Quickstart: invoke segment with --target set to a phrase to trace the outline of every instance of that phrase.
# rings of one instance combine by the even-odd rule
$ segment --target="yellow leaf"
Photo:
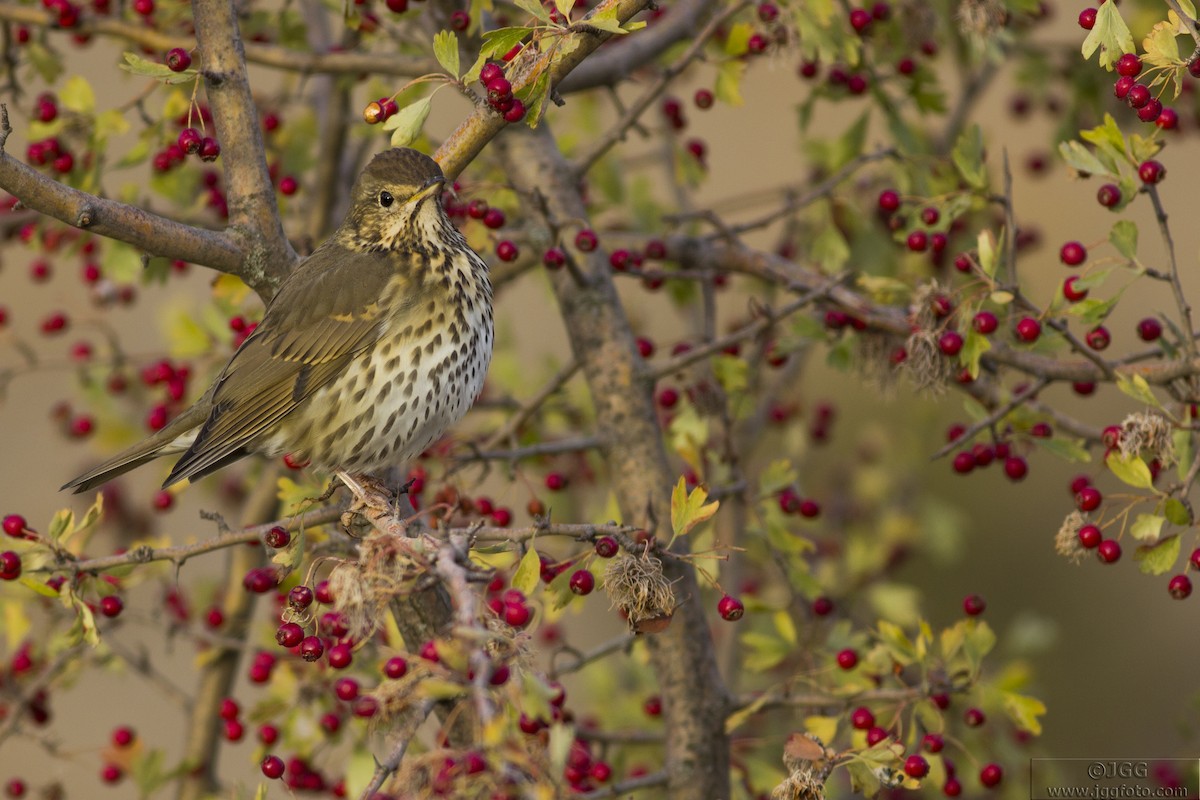
[[[15,651],[27,634],[31,626],[31,621],[20,603],[10,600],[4,602],[4,612],[3,616],[5,637],[8,651],[11,652]]]
[[[706,490],[701,487],[696,487],[690,494],[686,491],[685,479],[681,476],[672,493],[671,508],[671,516],[673,531],[675,536],[685,535],[697,525],[711,518],[719,508],[719,501],[705,504],[708,495]]]
[[[511,586],[527,595],[531,594],[537,586],[540,579],[541,569],[540,559],[534,547],[529,547],[518,566],[511,581]]]

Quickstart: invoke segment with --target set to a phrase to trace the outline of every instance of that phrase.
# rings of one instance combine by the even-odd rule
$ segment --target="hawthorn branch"
[[[547,71],[550,77],[550,93],[556,92],[560,82],[612,35],[587,26],[587,19],[593,15],[612,14],[622,24],[650,5],[650,0],[604,0],[557,40],[555,45],[538,52],[529,47],[522,50],[509,67],[509,79],[514,93],[530,85]],[[477,103],[475,109],[441,144],[434,156],[448,179],[453,180],[507,124],[502,116],[482,103]]]
[[[241,240],[246,257],[241,277],[267,300],[298,259],[284,233],[267,167],[260,123],[249,82],[240,32],[231,0],[196,0],[192,5],[199,50],[199,71],[204,79],[207,96],[222,147],[222,160],[229,211],[230,233]]]
[[[438,550],[433,571],[442,580],[453,602],[458,635],[469,642],[468,662],[474,674],[471,690],[478,723],[485,726],[495,717],[495,710],[488,691],[489,680],[492,673],[492,665],[484,648],[489,633],[481,622],[478,593],[471,589],[465,564],[469,557],[466,533],[449,535],[447,542]]]
[[[574,359],[562,368],[535,394],[528,400],[521,404],[516,413],[506,422],[502,428],[491,435],[480,445],[480,449],[485,451],[513,439],[520,429],[547,400],[561,389],[579,370],[579,361]]]
[[[380,790],[387,779],[398,770],[408,748],[418,729],[431,712],[435,704],[432,700],[426,699],[416,706],[401,727],[392,750],[384,762],[377,762],[372,778],[360,796],[360,800],[369,800]]]
[[[628,649],[636,640],[633,634],[626,633],[616,637],[586,653],[582,653],[572,648],[560,648],[554,655],[564,653],[574,656],[575,660],[561,667],[556,667],[552,655],[548,676],[552,680],[556,680],[567,674],[577,672],[590,664],[603,659],[614,653]]]
[[[1182,287],[1173,237],[1170,228],[1167,215],[1156,185],[1149,185],[1144,188],[1151,200],[1157,221],[1168,255],[1170,285],[1181,319],[1185,326],[1185,348],[1189,356],[1194,359],[1197,355],[1195,327],[1193,323],[1191,306],[1184,293]]]
[[[643,789],[669,785],[669,773],[665,771],[660,771],[614,783],[613,785],[579,795],[580,800],[600,800],[619,797],[627,793]]]
[[[0,187],[18,199],[23,206],[82,230],[125,242],[149,253],[206,265],[223,272],[238,274],[244,259],[241,247],[224,233],[190,226],[146,211],[138,207],[96,196],[73,188],[47,177],[14,158],[5,151],[5,143],[12,132],[6,105],[0,103]]]
[[[540,442],[532,445],[505,450],[481,451],[459,457],[455,460],[467,462],[480,461],[514,461],[541,456],[584,451],[596,448],[602,444],[597,436],[585,436],[572,439]]]
[[[931,460],[937,460],[969,443],[979,433],[990,428],[1016,408],[1024,404],[1026,400],[1034,396],[1050,382],[1045,379],[1039,379],[1022,390],[1013,394],[1012,398],[1006,403],[997,408],[985,418],[971,425],[959,436],[952,441],[947,443],[931,456]]]

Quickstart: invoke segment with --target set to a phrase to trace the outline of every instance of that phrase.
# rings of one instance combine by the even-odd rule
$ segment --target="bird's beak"
[[[445,176],[438,176],[427,181],[412,199],[416,201],[422,200],[439,192],[446,182]]]

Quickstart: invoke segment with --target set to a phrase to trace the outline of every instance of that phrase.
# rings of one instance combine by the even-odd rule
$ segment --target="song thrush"
[[[359,473],[402,462],[420,453],[464,415],[481,389],[490,360],[493,341],[492,292],[486,263],[473,251],[442,209],[441,192],[445,177],[436,161],[411,149],[396,148],[377,155],[354,183],[350,212],[340,227],[284,280],[256,329],[239,347],[205,395],[156,434],[63,486],[81,493],[160,456],[183,452],[163,485],[198,478],[252,453],[270,456],[289,454],[324,470]]]

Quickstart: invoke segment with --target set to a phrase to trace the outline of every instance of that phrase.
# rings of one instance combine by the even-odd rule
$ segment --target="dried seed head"
[[[924,390],[936,395],[945,391],[956,370],[956,362],[943,354],[938,343],[938,335],[931,330],[921,329],[911,334],[905,344],[907,357],[903,364],[919,390]]]
[[[626,553],[614,558],[607,567],[605,574],[605,587],[613,606],[620,608],[626,615],[631,629],[637,632],[652,632],[646,628],[645,623],[670,618],[676,604],[671,584],[663,574],[662,562],[656,557],[647,553],[636,557]]]
[[[1139,412],[1127,416],[1121,426],[1120,450],[1123,457],[1128,458],[1143,455],[1149,460],[1158,459],[1162,467],[1169,467],[1176,463],[1177,459],[1170,422],[1158,412]]]
[[[832,754],[816,736],[808,733],[792,733],[784,747],[783,758],[784,765],[790,774],[772,790],[771,800],[824,800],[824,787],[832,768]]]
[[[375,530],[359,543],[359,561],[339,564],[329,576],[330,589],[335,599],[335,608],[342,613],[347,621],[350,636],[357,640],[367,638],[380,627],[388,604],[422,573],[410,557],[401,537]]]
[[[1078,563],[1085,557],[1085,550],[1079,540],[1078,532],[1088,521],[1087,516],[1079,511],[1072,511],[1063,521],[1058,532],[1055,537],[1055,547],[1056,553],[1069,559],[1074,563]]]
[[[960,30],[964,36],[974,37],[979,40],[987,40],[1003,27],[1007,20],[1007,13],[1003,3],[998,0],[963,0],[958,9],[956,17]]]

